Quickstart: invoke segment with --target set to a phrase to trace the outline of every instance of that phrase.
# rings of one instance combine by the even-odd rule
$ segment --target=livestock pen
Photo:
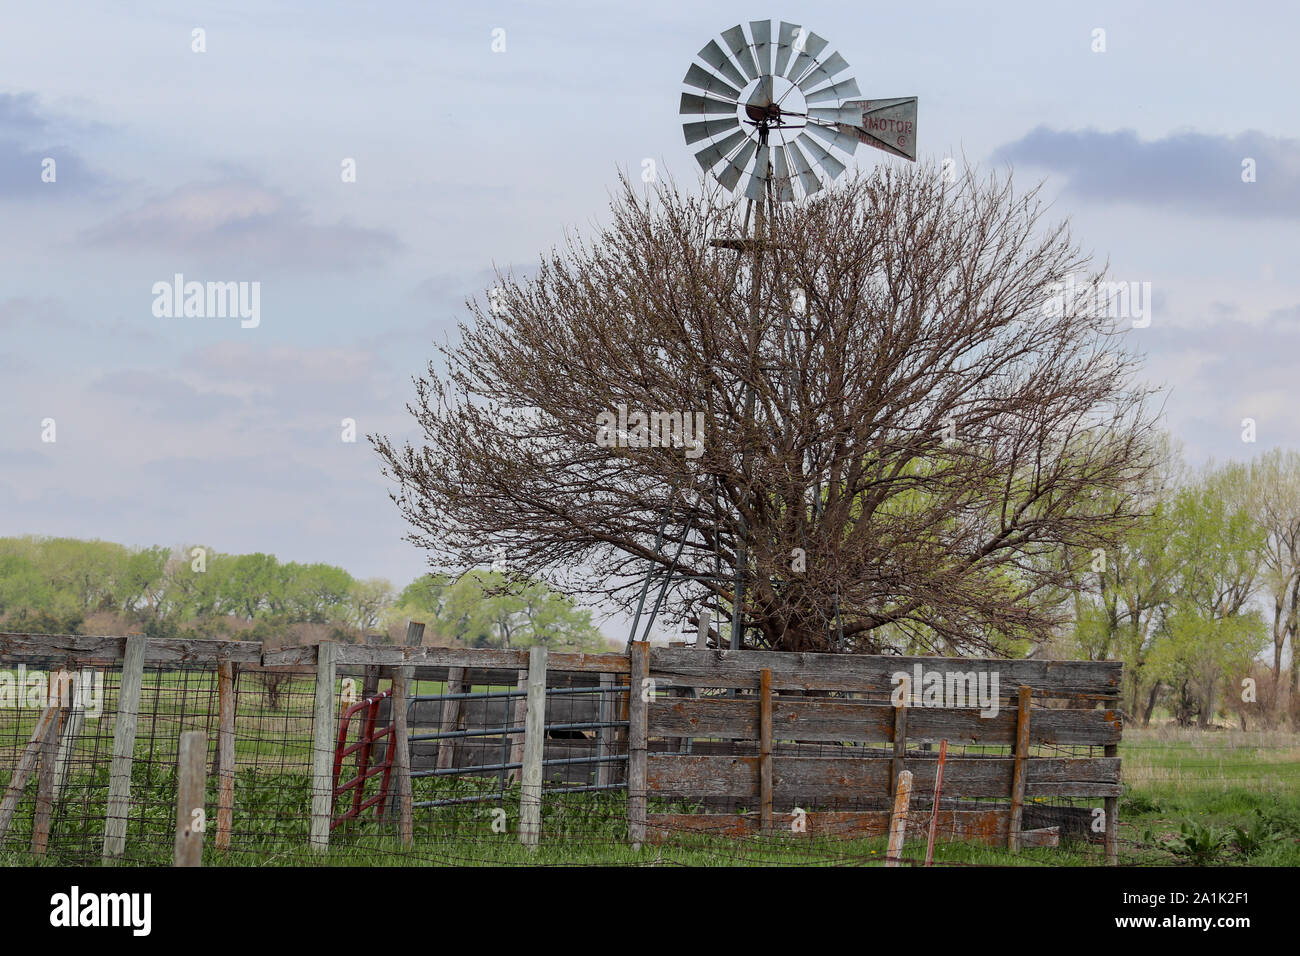
[[[1115,708],[1121,668],[1117,663],[804,654],[635,645],[628,655],[419,646],[418,626],[408,645],[328,644],[270,650],[255,642],[0,634],[0,734],[0,858],[7,862],[170,864],[177,831],[195,814],[207,864],[711,864],[920,862],[927,839],[938,844],[935,862],[1114,863],[1119,856],[1120,719]],[[184,733],[203,734],[202,805],[178,813],[177,765]],[[911,779],[910,803],[898,817],[899,779]],[[896,822],[903,842],[891,848],[885,839]]]

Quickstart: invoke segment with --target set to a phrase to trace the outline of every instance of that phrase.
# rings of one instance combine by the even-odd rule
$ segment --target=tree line
[[[424,575],[398,593],[386,578],[358,579],[342,568],[325,563],[282,562],[269,553],[227,554],[202,546],[174,549],[162,546],[130,547],[113,542],[60,537],[0,537],[0,628],[35,633],[141,633],[154,637],[236,638],[292,643],[297,639],[356,641],[376,631],[395,640],[409,617],[424,621],[434,639],[474,646],[525,647],[540,641],[568,648],[595,649],[604,643],[589,614],[566,597],[536,582],[509,582],[491,572],[472,572],[455,581]]]

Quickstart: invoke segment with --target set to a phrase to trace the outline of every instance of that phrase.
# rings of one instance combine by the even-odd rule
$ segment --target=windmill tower
[[[703,46],[683,79],[679,113],[687,117],[682,132],[702,169],[733,194],[743,194],[747,201],[742,236],[712,241],[714,246],[752,255],[754,290],[753,318],[757,323],[758,287],[765,247],[765,225],[775,204],[810,197],[846,171],[845,158],[853,156],[860,142],[913,161],[916,156],[916,97],[863,101],[847,60],[820,36],[795,23],[758,20],[731,27]],[[732,606],[730,647],[739,648],[744,630],[746,545],[743,519],[737,516],[737,556]],[[696,515],[693,507],[645,628],[648,637]],[[644,584],[628,642],[635,640],[654,566]],[[746,386],[745,421],[753,420],[755,401],[752,386]],[[708,632],[707,613],[701,604],[698,642],[702,647]],[[661,548],[670,515],[664,514],[655,548]],[[748,470],[748,449],[741,461],[742,472]]]

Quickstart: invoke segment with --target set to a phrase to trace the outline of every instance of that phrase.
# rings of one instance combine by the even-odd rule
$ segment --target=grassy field
[[[238,782],[234,847],[225,853],[206,847],[208,865],[253,866],[339,865],[635,865],[702,866],[767,865],[882,865],[884,840],[813,840],[788,834],[753,840],[689,837],[635,851],[625,842],[625,803],[619,795],[573,794],[547,801],[542,846],[530,853],[517,843],[517,794],[509,792],[494,830],[494,802],[417,811],[414,847],[404,848],[393,839],[390,825],[367,821],[335,833],[330,852],[322,857],[306,848],[310,802],[307,776],[300,773],[266,775],[248,770]],[[1121,801],[1121,864],[1300,866],[1300,740],[1293,734],[1161,730],[1129,730],[1121,749],[1127,793]],[[132,817],[128,832],[128,862],[160,866],[170,861],[172,780],[164,768],[155,765],[150,773],[137,766]],[[101,829],[103,779],[72,782],[46,863],[95,863]],[[1103,863],[1098,844],[1066,842],[1059,848],[1031,848],[1014,857],[1000,849],[969,844],[938,844],[935,863],[951,865],[1094,866]],[[40,865],[22,850],[30,831],[30,816],[19,815],[0,861],[4,865]],[[437,796],[465,795],[489,781],[439,781]],[[923,844],[907,844],[903,857],[914,860],[924,854]],[[432,796],[427,779],[417,799]]]

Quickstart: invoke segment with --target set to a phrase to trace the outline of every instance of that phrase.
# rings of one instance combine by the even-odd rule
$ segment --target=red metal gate
[[[351,806],[341,814],[333,817],[330,825],[333,830],[374,806],[376,819],[382,819],[389,792],[394,749],[391,745],[394,728],[392,723],[376,732],[375,728],[381,701],[391,696],[391,689],[371,696],[347,709],[341,716],[333,770],[333,792],[332,813],[336,812],[341,802],[340,797],[352,791]],[[358,754],[355,777],[340,784],[344,760],[354,754]],[[365,716],[359,738],[351,744],[346,743],[353,718],[363,711]],[[383,761],[370,766],[375,744],[387,738]],[[379,791],[368,798],[365,794],[366,782],[381,774],[382,778]]]

